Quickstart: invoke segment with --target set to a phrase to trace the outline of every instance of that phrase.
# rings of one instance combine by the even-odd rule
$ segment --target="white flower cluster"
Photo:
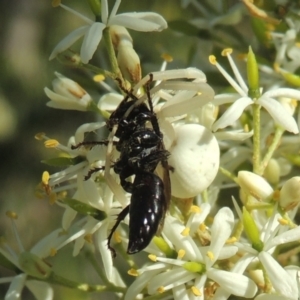
[[[122,279],[121,271],[108,248],[107,239],[121,210],[131,205],[132,194],[124,191],[119,175],[114,172],[114,165],[121,157],[118,145],[122,137],[114,135],[120,123],[111,130],[106,122],[95,122],[81,125],[65,146],[41,133],[36,138],[44,141],[46,147],[55,149],[64,155],[47,162],[64,168],[55,174],[44,172],[38,193],[64,209],[61,226],[40,241],[29,251],[24,250],[13,221],[13,230],[18,242],[19,253],[15,253],[4,241],[0,246],[0,254],[17,272],[17,276],[0,278],[0,283],[11,282],[5,300],[19,299],[25,285],[37,299],[55,299],[50,282],[85,291],[113,292],[128,300],[150,297],[163,297],[183,300],[192,299],[227,299],[232,295],[239,297],[260,299],[296,300],[300,298],[300,278],[299,251],[300,229],[295,220],[300,200],[300,177],[294,173],[294,165],[299,164],[299,123],[294,116],[300,95],[300,90],[285,87],[283,77],[294,71],[288,58],[295,59],[298,55],[295,36],[299,26],[289,21],[291,28],[286,34],[272,34],[278,52],[275,61],[282,68],[281,79],[277,72],[273,82],[259,78],[258,69],[270,72],[270,68],[258,65],[251,48],[247,57],[247,83],[243,78],[231,55],[232,49],[223,50],[222,55],[226,56],[235,79],[211,56],[209,60],[220,72],[232,87],[232,91],[216,95],[203,72],[195,67],[155,71],[141,79],[140,61],[133,49],[132,40],[125,27],[140,31],[161,31],[167,27],[165,20],[155,12],[116,14],[121,0],[117,0],[109,15],[107,0],[94,1],[101,6],[94,22],[60,3],[58,5],[85,20],[89,25],[78,28],[57,45],[51,55],[51,59],[68,48],[80,37],[84,37],[80,52],[81,62],[87,64],[95,52],[104,32],[108,27],[114,48],[113,53],[123,78],[113,76],[123,94],[114,92],[111,86],[97,101],[76,82],[57,73],[52,89],[44,88],[49,99],[48,106],[58,109],[93,111],[107,119],[123,104],[132,99],[135,107],[151,102],[163,139],[163,146],[169,154],[167,171],[171,184],[171,205],[162,222],[161,230],[143,251],[148,254],[147,263],[139,265],[126,255],[124,249],[128,243],[128,232],[121,226],[114,232],[113,243],[117,253],[128,261],[130,268],[128,274],[137,278],[129,285]],[[58,276],[54,269],[43,260],[54,255],[63,247],[72,243],[74,258],[86,247],[91,253],[100,255],[104,271],[101,275],[102,285],[79,284]],[[103,140],[84,142],[85,134],[109,128],[109,136]],[[228,187],[238,191],[242,209],[234,197],[226,191]],[[127,91],[123,77],[134,83]],[[158,166],[154,171],[160,178],[163,166]],[[11,212],[7,216],[14,220],[17,215]],[[196,1],[183,1],[185,6],[191,3],[195,5]],[[262,89],[259,82],[269,82]],[[147,122],[149,129],[154,123]],[[126,216],[124,224],[130,223]],[[127,110],[122,117],[126,120]]]

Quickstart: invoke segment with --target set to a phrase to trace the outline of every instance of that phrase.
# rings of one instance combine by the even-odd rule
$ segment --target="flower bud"
[[[257,200],[262,201],[268,198],[273,194],[273,190],[272,188],[266,180],[260,176],[251,172],[245,171],[240,171],[238,174],[238,182],[240,186],[244,191],[245,193],[250,195],[257,199]]]
[[[131,36],[125,28],[121,26],[114,25],[110,27],[110,33],[115,50],[118,52],[117,57],[118,64],[123,76],[131,82],[136,83],[141,80],[141,73],[140,60],[137,54],[133,48],[133,44]]]
[[[261,240],[260,241],[260,236],[259,231],[256,224],[253,219],[251,215],[244,206],[243,208],[243,223],[246,234],[249,240],[251,241],[253,248],[257,250],[257,251],[261,251],[263,248],[263,244]]]
[[[300,178],[298,175],[297,177],[293,177],[285,182],[280,192],[279,205],[286,211],[290,210],[292,209],[300,203]]]
[[[277,161],[278,160],[271,158],[264,172],[264,176],[267,180],[269,182],[272,184],[276,185],[279,181],[280,177],[280,167]]]
[[[58,78],[52,81],[53,89],[52,91],[46,87],[44,90],[46,94],[51,100],[51,101],[47,103],[47,106],[54,108],[61,109],[70,109],[82,111],[86,111],[91,103],[92,101],[91,96],[78,84],[72,80],[56,72],[54,73]]]
[[[247,71],[248,79],[249,91],[248,93],[251,98],[258,98],[260,95],[259,83],[259,79],[258,66],[256,60],[255,55],[252,50],[250,46],[247,58]]]

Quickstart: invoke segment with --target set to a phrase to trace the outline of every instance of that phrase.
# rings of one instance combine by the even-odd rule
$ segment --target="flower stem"
[[[253,107],[253,132],[254,130],[253,137],[253,169],[254,173],[259,174],[260,166],[260,119],[260,112],[261,106],[257,104],[254,104]]]
[[[108,53],[109,58],[112,70],[115,75],[115,78],[119,78],[121,81],[123,86],[125,86],[123,77],[118,65],[117,59],[115,53],[111,37],[109,30],[109,27],[108,27],[104,29],[103,33],[103,37],[105,41],[106,46]]]
[[[284,133],[284,129],[280,128],[282,127],[277,127],[275,131],[275,133],[271,143],[265,155],[260,164],[260,166],[258,170],[258,175],[263,175],[264,171],[273,155],[279,144],[283,133]]]

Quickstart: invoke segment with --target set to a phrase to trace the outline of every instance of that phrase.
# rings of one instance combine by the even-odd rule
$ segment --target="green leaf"
[[[84,159],[83,157],[79,156],[73,158],[67,157],[58,157],[45,160],[40,161],[45,164],[50,166],[63,167],[73,165],[75,165],[83,161]]]
[[[101,221],[105,219],[107,216],[108,215],[104,212],[95,208],[88,204],[82,202],[78,200],[69,198],[65,198],[65,199],[59,201],[67,205],[79,213],[84,215],[88,215],[91,216],[97,220]]]

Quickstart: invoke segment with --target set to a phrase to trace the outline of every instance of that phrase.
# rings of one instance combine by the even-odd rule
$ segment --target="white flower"
[[[246,253],[236,264],[235,268],[237,272],[243,272],[252,260],[259,260],[263,267],[274,289],[278,294],[294,300],[298,299],[298,288],[296,278],[290,275],[278,262],[271,254],[277,246],[296,241],[300,239],[300,227],[288,230],[280,225],[277,220],[280,216],[278,214],[274,214],[260,231],[260,245],[254,245],[254,240],[249,243],[240,241],[234,244]],[[235,201],[234,202],[235,206],[241,219],[241,213]]]
[[[239,118],[247,107],[255,103],[264,107],[273,119],[276,124],[281,126],[286,130],[295,134],[300,133],[296,122],[294,118],[279,101],[275,100],[275,98],[284,97],[300,100],[300,91],[289,88],[279,88],[268,91],[264,93],[257,99],[251,99],[248,95],[248,88],[231,57],[229,49],[222,52],[227,56],[238,83],[217,63],[214,57],[211,57],[211,62],[216,65],[218,69],[227,80],[238,93],[238,95],[234,94],[226,94],[220,99],[217,98],[212,102],[218,105],[234,102],[217,121],[213,124],[213,130],[216,131],[219,129],[224,128],[235,123]]]
[[[91,104],[92,100],[91,96],[78,84],[72,80],[64,76],[57,72],[54,72],[58,79],[53,80],[52,85],[53,87],[53,91],[46,87],[44,90],[46,94],[51,100],[46,105],[53,108],[62,109],[75,110],[82,111],[86,111],[89,105]]]
[[[208,278],[214,281],[228,292],[243,297],[252,297],[256,294],[257,288],[253,281],[245,276],[213,268],[213,264],[219,259],[229,258],[235,254],[237,249],[231,246],[225,246],[225,242],[230,236],[233,226],[234,216],[229,208],[222,208],[215,217],[211,230],[211,244],[207,247],[199,247],[191,237],[199,227],[206,217],[209,212],[209,205],[202,205],[203,212],[199,214],[192,214],[188,222],[190,226],[190,235],[182,233],[187,230],[179,221],[171,217],[167,217],[165,227],[163,231],[167,240],[173,245],[179,256],[177,259],[167,258],[159,256],[155,257],[156,264],[148,266],[140,270],[142,273],[128,290],[125,299],[133,299],[143,288],[147,284],[149,294],[151,295],[160,291],[164,291],[172,289],[173,293],[174,299],[189,299],[198,296],[203,297],[206,286],[205,284]],[[191,288],[191,292],[186,285],[188,284]]]
[[[96,50],[98,45],[102,38],[103,30],[107,27],[114,25],[122,26],[131,29],[144,32],[155,31],[160,31],[168,27],[165,20],[158,14],[149,12],[131,13],[124,13],[117,15],[117,11],[122,0],[116,0],[114,5],[110,14],[108,12],[108,5],[107,0],[101,0],[101,18],[102,22],[95,22],[62,4],[59,4],[61,7],[76,15],[85,21],[88,25],[80,27],[72,32],[66,37],[55,47],[50,56],[50,60],[56,57],[60,53],[67,49],[80,38],[84,35],[84,39],[81,47],[80,56],[83,63],[87,63],[92,57]]]

